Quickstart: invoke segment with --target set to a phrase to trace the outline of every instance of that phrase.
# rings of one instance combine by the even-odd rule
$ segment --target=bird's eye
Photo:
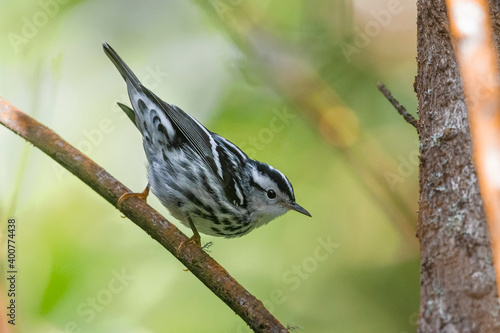
[[[273,199],[276,198],[276,192],[274,190],[270,189],[268,190],[267,191],[267,195],[269,199]]]

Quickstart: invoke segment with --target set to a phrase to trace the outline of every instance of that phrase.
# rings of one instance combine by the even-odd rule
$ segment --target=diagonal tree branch
[[[218,297],[240,316],[255,332],[289,332],[263,305],[262,302],[257,299],[244,288],[219,264],[199,247],[192,244],[186,246],[181,253],[177,254],[177,249],[182,242],[188,239],[182,232],[141,199],[133,198],[122,203],[122,212],[132,221],[170,252],[181,262],[204,284]],[[0,123],[34,145],[79,178],[115,207],[120,196],[130,190],[114,178],[105,170],[60,137],[56,133],[21,111],[0,96]]]

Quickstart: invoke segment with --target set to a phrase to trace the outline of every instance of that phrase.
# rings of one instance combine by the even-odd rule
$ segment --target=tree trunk
[[[500,332],[499,305],[486,222],[472,158],[472,150],[467,113],[459,70],[449,35],[449,23],[444,0],[419,0],[417,21],[418,71],[415,84],[419,107],[420,169],[420,192],[418,229],[417,233],[421,247],[421,300],[418,332]],[[492,3],[491,10],[494,27],[498,25],[498,3]]]

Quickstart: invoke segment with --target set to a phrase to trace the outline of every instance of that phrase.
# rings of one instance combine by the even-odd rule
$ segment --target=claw
[[[181,251],[185,246],[186,245],[190,243],[194,243],[201,247],[201,239],[200,235],[197,230],[194,224],[191,219],[192,218],[188,218],[190,226],[193,232],[193,236],[187,240],[182,242],[181,243],[177,249],[177,255],[178,257]]]
[[[178,257],[180,253],[183,248],[187,245],[191,243],[197,244],[197,245],[201,247],[201,238],[199,234],[196,234],[192,236],[192,237],[185,241],[181,242],[181,243],[177,249],[177,255]]]
[[[139,193],[131,193],[133,192],[124,193],[118,200],[117,205],[117,207],[121,212],[122,208],[123,201],[131,197],[137,197],[145,201],[147,201],[147,198],[149,194],[149,184],[148,184],[143,192]]]

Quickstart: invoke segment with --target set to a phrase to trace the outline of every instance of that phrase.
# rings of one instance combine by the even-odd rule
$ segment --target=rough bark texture
[[[459,71],[449,34],[449,25],[444,0],[419,0],[417,24],[418,30],[418,73],[415,84],[419,104],[420,170],[420,196],[418,229],[417,233],[421,246],[421,300],[418,332],[500,332],[499,305],[486,222],[473,162],[467,114]],[[498,3],[492,3],[492,18],[494,22],[498,12]]]

